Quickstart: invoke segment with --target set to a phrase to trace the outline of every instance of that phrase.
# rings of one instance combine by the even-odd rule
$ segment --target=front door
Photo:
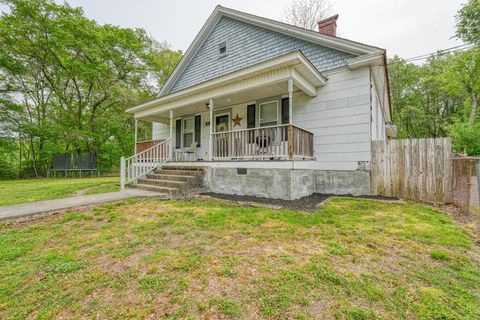
[[[217,150],[214,150],[214,153],[221,157],[226,157],[230,156],[228,138],[228,134],[218,134],[214,136],[216,140],[215,145],[217,146]],[[226,132],[230,130],[230,113],[226,113],[222,114],[215,115],[214,120],[215,124],[214,131],[217,133]]]
[[[230,115],[228,114],[220,114],[215,116],[215,132],[225,132],[230,130]]]

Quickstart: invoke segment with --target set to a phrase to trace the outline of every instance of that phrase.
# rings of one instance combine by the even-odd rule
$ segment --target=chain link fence
[[[474,214],[480,217],[480,158],[470,157],[457,157],[453,159],[454,181],[453,191],[454,195],[454,203],[462,209],[467,214]]]

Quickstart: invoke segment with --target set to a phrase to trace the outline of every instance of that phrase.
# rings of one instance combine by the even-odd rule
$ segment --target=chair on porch
[[[183,161],[187,161],[188,154],[189,155],[193,155],[193,160],[191,161],[196,161],[196,151],[198,142],[192,142],[192,144],[187,149],[183,150],[177,151],[177,155],[180,154],[183,156]],[[178,162],[178,159],[177,160]]]

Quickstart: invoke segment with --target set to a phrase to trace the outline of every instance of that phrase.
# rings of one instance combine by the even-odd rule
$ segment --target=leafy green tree
[[[480,44],[480,0],[469,0],[459,11],[456,17],[457,22],[456,27],[456,36],[461,39],[468,43],[475,44]]]
[[[432,55],[424,64],[420,65],[409,63],[399,57],[395,57],[389,61],[389,71],[392,95],[394,122],[398,125],[400,138],[414,138],[451,136],[453,141],[453,147],[456,152],[466,153],[470,155],[480,155],[480,127],[478,113],[478,106],[480,98],[480,49],[477,45],[466,50],[448,54],[441,52]],[[475,45],[480,44],[480,0],[469,0],[458,13],[456,34],[458,38]]]
[[[480,97],[480,48],[476,47],[463,52],[459,52],[450,57],[448,61],[447,67],[443,76],[446,80],[450,95],[455,95],[462,96],[465,104],[465,114],[468,114],[468,124],[473,125],[477,118],[477,110]]]
[[[393,107],[394,122],[398,125],[400,138],[442,137],[448,134],[448,125],[452,124],[454,119],[454,115],[460,112],[459,107],[462,103],[461,97],[449,93],[448,88],[448,80],[443,76],[445,72],[447,63],[449,57],[438,55],[433,55],[425,64],[420,66],[412,63],[408,63],[399,57],[395,57],[389,61],[389,72],[391,84]]]
[[[395,57],[389,61],[389,71],[392,95],[394,122],[398,125],[400,138],[418,138],[451,136],[453,140],[453,147],[456,152],[465,152],[470,155],[480,155],[477,139],[480,135],[480,128],[477,109],[480,96],[480,54],[478,48],[472,48],[468,50],[448,55],[444,54],[433,55],[422,65],[416,65]]]
[[[169,48],[167,44],[163,43],[161,44],[155,44],[152,51],[149,56],[148,64],[152,67],[151,71],[155,74],[156,80],[156,86],[153,88],[158,91],[153,93],[156,95],[158,95],[160,89],[166,81],[175,68],[177,64],[180,60],[182,56],[182,50],[173,50]]]
[[[181,57],[181,52],[169,49],[167,45],[158,43],[147,35],[144,30],[124,28],[110,25],[101,25],[85,17],[81,8],[70,7],[67,3],[59,4],[52,0],[4,0],[1,2],[9,7],[9,11],[3,13],[0,19],[0,77],[2,92],[7,95],[8,103],[2,104],[4,119],[14,134],[22,151],[22,157],[32,168],[36,176],[44,174],[48,168],[52,154],[59,152],[89,152],[99,154],[101,168],[108,170],[116,167],[120,156],[130,153],[133,148],[133,120],[124,113],[125,108],[155,96],[168,75]]]
[[[452,139],[453,143],[453,150],[458,154],[465,154],[471,156],[476,156],[480,155],[480,122],[474,123],[476,124],[471,124],[464,122],[459,119],[454,124],[449,127],[449,135]]]
[[[480,155],[480,123],[478,115],[478,104],[480,97],[480,52],[479,48],[473,48],[467,51],[456,53],[451,57],[444,76],[448,81],[448,85],[449,95],[461,97],[461,111],[456,116],[452,125],[448,127],[449,135],[452,137],[454,150],[458,153],[465,153],[472,156]]]
[[[15,158],[14,156],[16,152],[16,148],[14,140],[15,139],[0,137],[0,179],[12,179],[16,177]]]

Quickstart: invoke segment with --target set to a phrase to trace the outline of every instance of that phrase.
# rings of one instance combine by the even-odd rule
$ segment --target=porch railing
[[[313,146],[313,134],[305,130],[294,125],[287,124],[283,125],[265,127],[214,133],[212,134],[213,152],[213,159],[217,160],[254,159],[284,160],[305,159],[313,159],[314,155]]]
[[[121,157],[120,173],[121,187],[123,189],[125,185],[132,182],[154,170],[164,163],[170,160],[170,139],[165,139],[142,151],[130,157],[127,158]]]

